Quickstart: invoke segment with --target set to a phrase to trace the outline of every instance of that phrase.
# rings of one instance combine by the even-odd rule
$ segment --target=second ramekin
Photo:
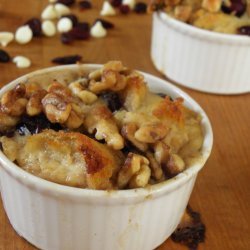
[[[151,56],[156,68],[164,74],[170,79],[181,85],[205,92],[221,94],[236,94],[245,93],[250,91],[250,79],[249,75],[250,59],[250,37],[246,36],[223,34],[200,29],[177,20],[169,16],[163,12],[154,12],[153,17],[152,42],[151,47]]]
[[[61,185],[47,181],[30,174],[14,164],[0,151],[0,175],[1,193],[4,207],[11,224],[18,234],[40,249],[53,250],[95,250],[99,249],[106,250],[151,250],[159,245],[172,234],[179,222],[187,204],[198,173],[205,163],[211,152],[213,137],[211,126],[206,114],[192,98],[176,87],[160,79],[150,75],[144,74],[151,89],[156,92],[166,93],[174,98],[181,95],[185,100],[185,105],[201,114],[204,137],[204,143],[202,149],[202,155],[197,162],[182,173],[169,180],[153,186],[149,188],[129,190],[111,191],[101,191],[75,188]],[[30,82],[52,81],[56,78],[60,81],[70,80],[72,75],[81,75],[82,70],[89,71],[101,67],[97,65],[88,65],[78,66],[69,66],[55,67],[42,70],[24,76],[10,83],[0,91],[0,96],[5,92],[20,82]]]

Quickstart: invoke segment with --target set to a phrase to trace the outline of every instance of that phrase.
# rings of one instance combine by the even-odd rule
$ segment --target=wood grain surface
[[[214,144],[212,153],[206,165],[199,175],[190,202],[193,209],[200,212],[207,229],[205,244],[200,244],[199,249],[220,250],[250,250],[250,117],[250,94],[231,96],[211,95],[180,87],[197,100],[207,113],[211,121],[214,133]],[[112,59],[118,59],[131,68],[138,69],[155,75],[164,78],[154,67],[150,57],[151,25],[151,18],[150,14],[140,15],[133,13],[126,16],[120,15],[106,19],[115,24],[115,28],[109,31],[107,37],[99,39],[92,38],[87,41],[76,41],[70,46],[61,44],[58,36],[51,38],[34,38],[29,44],[19,45],[13,42],[6,49],[11,56],[22,55],[29,57],[33,65],[27,69],[19,69],[12,63],[0,64],[0,87],[23,74],[42,68],[52,66],[51,58],[72,54],[82,54],[84,63],[103,63]],[[47,4],[47,0],[0,0],[0,31],[14,31],[31,17],[39,17],[42,10]],[[11,226],[5,213],[2,203],[0,201],[0,250],[7,250],[36,249],[26,241],[17,235]],[[76,4],[71,10],[78,15],[81,21],[87,21],[91,23],[99,16],[101,1],[93,1],[93,9],[80,12]],[[187,249],[167,239],[157,250],[164,250]]]

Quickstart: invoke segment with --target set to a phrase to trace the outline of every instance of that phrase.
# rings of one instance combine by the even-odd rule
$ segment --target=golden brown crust
[[[11,140],[4,136],[1,141],[3,145],[4,151],[12,161],[16,161],[20,167],[45,179],[66,185],[85,188],[100,189],[107,189],[112,188],[112,184],[110,180],[112,176],[117,170],[120,164],[116,156],[116,153],[103,145],[82,134],[73,132],[67,133],[62,131],[56,132],[51,130],[47,130],[43,132],[35,135],[25,137],[21,137],[17,135]]]
[[[150,9],[153,10],[157,10],[161,9],[167,13],[171,16],[179,20],[203,29],[214,31],[222,33],[237,34],[239,33],[239,28],[246,26],[250,26],[250,1],[240,1],[236,4],[232,4],[231,0],[224,1],[220,0],[175,0],[156,0],[152,1]]]

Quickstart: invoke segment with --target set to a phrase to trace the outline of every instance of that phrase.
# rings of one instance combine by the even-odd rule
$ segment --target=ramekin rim
[[[58,194],[69,195],[73,197],[98,197],[130,198],[143,197],[155,194],[159,195],[173,190],[184,183],[199,172],[204,166],[211,152],[213,143],[213,133],[210,121],[205,112],[195,100],[184,91],[165,80],[147,73],[140,71],[138,71],[147,77],[152,78],[157,81],[164,82],[165,86],[171,89],[180,96],[184,96],[185,101],[187,98],[193,107],[193,104],[202,116],[206,126],[207,132],[204,142],[204,144],[206,139],[207,148],[202,153],[202,159],[198,162],[188,168],[178,175],[170,179],[157,184],[151,185],[150,187],[124,190],[97,190],[77,188],[59,184],[38,177],[22,169],[8,159],[0,149],[0,167],[3,168],[16,179],[24,181],[36,188],[46,191],[57,192]],[[73,64],[72,65],[54,66],[37,70],[24,75],[10,82],[0,89],[0,96],[5,92],[20,82],[27,78],[56,70],[72,69],[83,68],[97,68],[103,66],[100,64],[83,64],[79,65]]]
[[[170,25],[180,31],[185,32],[189,32],[189,35],[196,36],[200,38],[221,42],[233,44],[238,44],[236,43],[243,44],[250,44],[250,37],[246,36],[247,35],[230,34],[222,33],[208,30],[200,28],[197,27],[186,23],[176,19],[167,14],[167,13],[163,11],[159,11],[154,14],[164,23]]]

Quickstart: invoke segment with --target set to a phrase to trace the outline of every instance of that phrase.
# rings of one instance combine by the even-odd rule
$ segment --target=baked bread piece
[[[84,188],[101,189],[115,189],[138,188],[164,181],[184,171],[194,161],[199,159],[203,140],[203,134],[199,115],[184,106],[184,101],[181,97],[173,100],[168,96],[152,93],[149,89],[143,75],[138,72],[125,68],[120,61],[111,61],[98,70],[83,73],[79,76],[70,77],[71,70],[63,79],[70,79],[63,81],[53,77],[53,82],[41,78],[35,85],[33,77],[25,84],[20,83],[14,88],[3,95],[0,101],[0,132],[3,136],[1,140],[4,153],[21,167],[33,174],[45,179],[66,185]]]
[[[65,185],[83,188],[100,189],[110,189],[114,188],[110,178],[118,171],[121,159],[118,157],[119,151],[115,152],[109,148],[82,134],[74,132],[65,132],[61,131],[57,132],[52,130],[45,130],[38,134],[23,136],[16,134],[14,137],[10,138],[4,136],[1,139],[2,146],[5,153],[11,160],[16,162],[21,168],[31,173],[44,179]]]

